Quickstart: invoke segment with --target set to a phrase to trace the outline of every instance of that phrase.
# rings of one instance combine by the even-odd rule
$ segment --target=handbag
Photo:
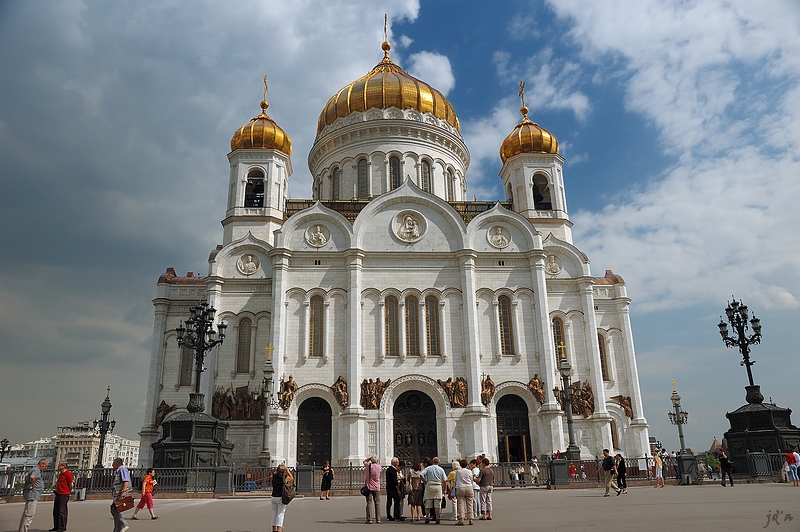
[[[121,513],[129,509],[133,508],[134,504],[134,500],[132,496],[124,496],[114,502],[115,510],[117,513]]]
[[[282,493],[282,501],[281,501],[284,505],[288,505],[293,499],[296,495],[296,491],[293,485],[291,484],[284,483]]]
[[[360,492],[362,496],[367,497],[371,492],[367,486],[366,487],[366,484],[361,487]]]

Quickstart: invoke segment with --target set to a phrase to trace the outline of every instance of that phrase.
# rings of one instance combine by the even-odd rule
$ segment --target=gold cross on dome
[[[519,84],[520,87],[518,95],[521,99],[522,105],[522,107],[525,107],[525,103],[524,94],[525,83],[522,81],[520,81]]]
[[[264,88],[264,96],[263,100],[266,101],[268,88],[268,77],[266,74],[263,78]]]
[[[388,42],[387,23],[388,19],[388,15],[386,13],[384,16],[384,42]]]
[[[673,378],[672,381],[673,392],[676,392],[675,381]]]
[[[265,347],[265,350],[268,352],[267,357],[267,361],[271,361],[272,359],[272,352],[275,349],[271,343],[267,343],[269,344]]]

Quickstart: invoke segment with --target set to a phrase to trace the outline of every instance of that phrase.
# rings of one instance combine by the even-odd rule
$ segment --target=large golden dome
[[[318,120],[317,135],[328,125],[356,111],[365,111],[372,108],[384,109],[396,107],[402,110],[415,109],[423,113],[430,113],[439,118],[445,120],[460,132],[460,124],[452,106],[439,91],[422,81],[408,74],[390,60],[388,52],[390,48],[389,42],[383,42],[384,58],[369,73],[339,90],[336,94],[329,99]]]
[[[510,134],[503,140],[500,150],[500,156],[503,163],[508,159],[516,155],[523,153],[533,153],[558,154],[558,142],[555,136],[548,131],[532,121],[527,116],[528,108],[524,106],[520,110],[523,116],[523,118]]]
[[[262,112],[240,128],[236,130],[231,140],[230,146],[232,151],[243,148],[270,149],[278,150],[290,156],[292,151],[291,140],[289,136],[265,113],[268,105],[265,100],[261,102]]]

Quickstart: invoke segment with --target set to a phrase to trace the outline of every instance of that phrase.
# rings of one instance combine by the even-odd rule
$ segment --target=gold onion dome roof
[[[261,103],[262,112],[241,127],[235,131],[230,143],[231,151],[244,148],[267,149],[274,149],[282,152],[291,157],[292,150],[290,137],[278,126],[276,122],[265,113],[268,106],[265,98]]]
[[[522,153],[533,153],[558,154],[558,142],[555,136],[548,131],[529,119],[527,116],[528,108],[523,105],[520,111],[524,117],[510,134],[503,141],[500,150],[500,156],[503,163],[508,159]]]
[[[390,43],[383,42],[384,58],[368,74],[343,87],[329,99],[319,117],[317,134],[339,118],[344,118],[356,111],[365,111],[372,108],[384,109],[395,107],[402,110],[415,109],[422,113],[429,113],[447,122],[460,132],[460,125],[453,107],[440,92],[429,85],[405,72],[389,58]]]

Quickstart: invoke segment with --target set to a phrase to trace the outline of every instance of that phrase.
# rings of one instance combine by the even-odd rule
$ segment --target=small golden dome
[[[369,73],[339,90],[336,94],[329,99],[319,117],[317,134],[339,118],[346,117],[356,111],[365,111],[372,108],[384,109],[396,107],[402,110],[415,109],[423,113],[430,113],[440,119],[445,120],[460,132],[460,124],[452,106],[440,92],[429,85],[405,72],[389,58],[390,43],[383,42],[384,58]]]
[[[273,149],[278,150],[290,156],[292,152],[291,141],[290,137],[266,114],[268,104],[265,100],[261,102],[262,112],[240,128],[236,130],[231,140],[231,151],[244,148],[269,149]]]
[[[520,110],[523,116],[523,118],[510,134],[503,140],[500,150],[500,156],[503,163],[508,159],[516,155],[523,153],[535,153],[558,154],[558,142],[555,136],[548,131],[527,118],[528,108],[524,106]]]

